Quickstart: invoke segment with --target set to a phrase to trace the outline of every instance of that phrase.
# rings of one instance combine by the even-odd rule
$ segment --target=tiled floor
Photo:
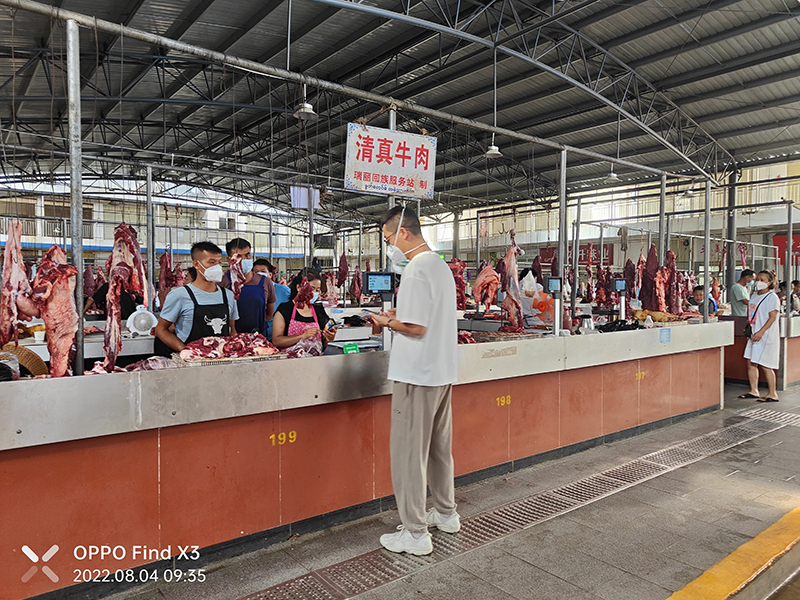
[[[486,599],[663,600],[800,504],[800,427],[785,427],[685,467],[664,474],[566,514],[515,533],[358,596],[365,599]],[[235,600],[306,573],[379,548],[378,536],[392,530],[399,522],[396,511],[389,511],[209,566],[205,584],[148,586],[112,596],[109,600]],[[707,433],[731,422],[737,411],[758,404],[735,399],[743,386],[726,386],[727,409],[585,452],[456,489],[459,511],[464,518],[601,471],[664,447]],[[800,413],[800,389],[782,393],[782,401],[766,408]]]

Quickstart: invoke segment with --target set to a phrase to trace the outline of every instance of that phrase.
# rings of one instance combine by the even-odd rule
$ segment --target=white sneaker
[[[430,554],[433,550],[432,539],[430,533],[426,532],[419,534],[413,534],[400,525],[397,532],[392,534],[385,534],[381,536],[380,541],[383,547],[390,551],[399,553],[404,552],[419,556]]]
[[[436,508],[432,508],[427,514],[426,521],[429,526],[435,526],[440,530],[447,533],[457,533],[460,529],[460,518],[457,512],[450,515],[444,515],[438,512]]]

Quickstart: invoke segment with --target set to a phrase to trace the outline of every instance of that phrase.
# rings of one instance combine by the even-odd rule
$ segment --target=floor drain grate
[[[553,493],[558,495],[580,503],[585,503],[609,494],[626,485],[625,482],[605,477],[602,475],[595,475],[552,490]]]
[[[653,477],[667,470],[666,466],[638,459],[615,468],[603,472],[604,476],[620,480],[627,483],[636,483]]]
[[[800,426],[800,415],[764,409],[753,409],[740,415],[744,420],[685,442],[660,450],[605,471],[463,520],[461,531],[456,534],[446,534],[432,529],[434,551],[431,555],[420,557],[377,550],[277,585],[241,600],[343,600],[370,590],[545,520],[552,518],[619,491],[788,425]]]
[[[315,573],[312,573],[277,585],[260,592],[247,596],[244,600],[341,600],[342,596],[327,586]]]
[[[497,509],[493,513],[505,521],[515,524],[519,527],[523,528],[564,513],[575,507],[576,502],[546,492]]]
[[[754,419],[794,426],[800,426],[800,415],[797,414],[771,410],[762,408],[756,408],[743,413],[741,415]]]
[[[701,458],[701,454],[686,449],[679,446],[674,446],[642,457],[642,459],[669,467],[676,468],[695,461]]]

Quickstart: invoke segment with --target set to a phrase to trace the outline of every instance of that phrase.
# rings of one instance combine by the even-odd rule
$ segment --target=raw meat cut
[[[185,284],[185,272],[182,268],[181,264],[179,264],[175,267],[173,277],[174,275],[174,287],[183,287]]]
[[[98,265],[95,267],[96,273],[95,281],[96,289],[98,289],[107,282],[105,275],[101,267]]]
[[[682,314],[682,300],[681,296],[679,274],[676,267],[676,258],[673,251],[668,250],[666,254],[666,267],[669,279],[667,283],[666,294],[667,308],[670,313],[677,315]]]
[[[323,277],[325,281],[327,293],[326,294],[326,302],[328,306],[338,306],[338,298],[336,286],[336,275],[333,273],[324,273]]]
[[[87,265],[84,271],[83,278],[83,294],[85,298],[91,298],[94,294],[96,290],[95,280],[92,267]]]
[[[656,297],[656,283],[655,279],[659,268],[656,248],[655,244],[652,244],[645,264],[642,279],[640,294],[641,305],[644,310],[649,310],[658,311],[658,301]]]
[[[26,278],[30,281],[32,280],[33,276],[33,265],[34,263],[30,261],[24,261],[23,263],[26,275]]]
[[[232,358],[260,356],[267,356],[276,354],[280,351],[262,335],[257,333],[244,333],[226,337],[218,337],[214,336],[201,338],[187,344],[180,353],[180,359],[185,360]]]
[[[666,293],[666,287],[669,275],[665,267],[658,267],[654,281],[654,287],[655,291],[653,300],[655,304],[655,310],[659,312],[667,312]]]
[[[347,277],[349,272],[349,267],[344,251],[340,258],[338,272],[337,287],[343,286],[346,282]]]
[[[454,257],[448,264],[450,268],[454,278],[456,290],[456,306],[457,310],[466,310],[466,295],[465,290],[466,286],[464,281],[463,274],[466,268],[466,262]]]
[[[92,326],[84,327],[83,330],[84,336],[93,334],[102,333],[103,333],[103,330],[94,325],[90,325]]]
[[[2,288],[0,292],[0,348],[13,338],[16,344],[18,340],[17,323],[19,319],[27,320],[39,314],[38,307],[30,298],[31,288],[24,267],[21,248],[22,222],[16,219],[11,219],[8,226],[8,235],[4,252],[4,258]]]
[[[473,288],[473,294],[477,303],[483,303],[487,312],[496,299],[497,290],[500,284],[500,278],[497,272],[487,263],[480,272]]]
[[[721,290],[719,282],[717,278],[713,276],[712,280],[710,293],[712,297],[715,301],[718,307],[721,300]]]
[[[469,331],[458,331],[458,344],[476,344],[477,342]]]
[[[230,266],[229,273],[234,299],[238,300],[245,282],[246,277],[241,265],[242,261],[242,257],[236,254],[228,258],[229,266]]]
[[[150,370],[159,370],[163,369],[174,368],[177,366],[171,358],[160,356],[155,356],[142,360],[125,367],[124,371],[131,372]]]
[[[551,262],[551,276],[558,277],[562,276],[560,269],[558,251],[555,251]]]
[[[594,300],[594,291],[593,270],[592,266],[593,250],[593,244],[589,242],[589,249],[586,269],[587,279],[586,294],[585,301],[591,304]]]
[[[631,315],[631,299],[635,296],[636,290],[636,285],[637,271],[636,267],[631,259],[628,259],[625,265],[623,272],[624,278],[626,282],[626,315]]]
[[[614,277],[609,266],[604,269],[599,269],[598,274],[598,285],[600,285],[600,278],[599,276],[601,272],[603,273],[602,282],[604,305],[608,310],[612,309],[616,299],[616,293],[613,288],[613,281]]]
[[[637,263],[637,273],[636,284],[637,292],[641,289],[643,278],[646,262],[644,255],[640,253],[640,256]]]
[[[501,291],[506,292],[507,278],[507,268],[506,264],[502,258],[498,262],[495,268],[500,280],[500,287]]]
[[[148,304],[149,290],[141,258],[139,243],[134,232],[127,224],[123,222],[115,228],[114,246],[106,264],[106,268],[109,274],[109,285],[106,304],[107,310],[104,340],[104,366],[107,372],[113,372],[116,364],[116,358],[121,348],[121,309],[120,296],[123,290],[134,296],[141,296],[145,305]]]
[[[366,260],[365,265],[366,272],[370,272],[371,271],[370,260]]]
[[[175,275],[172,270],[171,263],[171,259],[168,253],[166,251],[159,259],[160,269],[158,291],[161,292],[176,287]]]
[[[506,296],[500,306],[507,311],[508,319],[512,325],[522,328],[524,325],[521,302],[521,294],[518,277],[517,262],[517,257],[524,254],[523,250],[515,243],[515,230],[510,230],[511,242],[511,246],[507,252],[503,262],[505,266],[506,276],[506,284],[505,286]]]
[[[294,300],[298,308],[301,308],[309,305],[313,296],[314,292],[310,285],[307,278],[304,276],[298,287],[298,293]]]
[[[65,252],[59,245],[52,245],[42,260],[32,284],[32,298],[36,302],[45,325],[47,345],[50,356],[50,376],[59,377],[72,374],[71,366],[76,349],[75,344],[75,337],[79,324],[79,318],[75,303],[74,292],[78,270],[75,266],[67,264]]]
[[[84,375],[105,374],[110,373],[106,369],[104,365],[104,361],[96,361],[92,369],[84,371]],[[115,366],[111,372],[116,373],[123,373],[127,371],[123,368]]]
[[[357,264],[354,269],[353,277],[351,283],[350,290],[351,298],[352,302],[356,304],[360,304],[361,300],[362,290],[362,276],[360,268]]]
[[[575,287],[575,272],[574,270],[571,266],[568,271],[567,278],[567,283],[569,284],[570,288],[571,289]]]
[[[522,327],[506,325],[499,328],[498,331],[501,333],[515,333],[519,334],[522,333],[526,333],[524,328]]]
[[[541,283],[543,280],[543,276],[541,263],[539,254],[533,260],[531,268],[536,274],[534,275],[537,280],[537,283]]]

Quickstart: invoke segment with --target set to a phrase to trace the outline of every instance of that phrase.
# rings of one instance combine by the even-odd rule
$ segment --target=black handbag
[[[749,319],[750,318],[748,314],[748,320],[746,324],[743,332],[745,337],[749,339],[752,335],[752,327]],[[753,314],[754,319],[761,304],[771,292],[768,292],[764,297],[758,304],[756,309]]]

